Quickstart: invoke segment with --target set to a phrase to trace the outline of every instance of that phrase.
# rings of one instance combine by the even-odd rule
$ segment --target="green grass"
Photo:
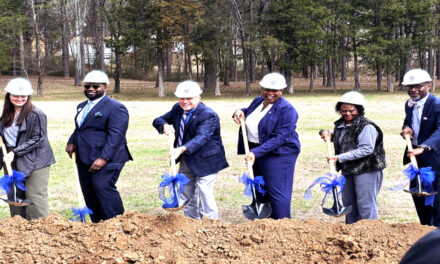
[[[121,174],[117,185],[122,197],[126,210],[135,210],[148,214],[164,214],[157,190],[161,175],[169,171],[169,164],[167,158],[168,140],[166,136],[158,134],[151,124],[154,118],[168,111],[176,101],[172,94],[177,83],[166,83],[166,98],[158,98],[154,83],[149,82],[139,83],[122,82],[122,93],[113,96],[126,105],[130,113],[130,123],[127,135],[128,145],[135,160],[126,164]],[[315,178],[328,172],[328,165],[326,161],[327,147],[317,134],[320,129],[333,129],[333,122],[339,117],[334,111],[334,105],[342,93],[352,86],[346,83],[342,86],[345,90],[335,94],[325,88],[317,86],[317,91],[312,94],[307,91],[307,82],[302,79],[303,84],[297,86],[294,95],[283,94],[295,107],[299,114],[297,129],[302,146],[302,150],[296,165],[292,206],[292,216],[297,219],[318,219],[324,221],[343,221],[343,218],[332,218],[322,213],[320,205],[323,194],[316,186],[313,191],[314,198],[310,201],[303,200],[303,193]],[[58,212],[67,218],[71,217],[70,207],[77,205],[76,201],[72,162],[64,151],[67,140],[74,127],[73,120],[78,102],[85,100],[81,88],[72,86],[73,80],[55,79],[45,82],[44,96],[41,98],[33,97],[34,103],[47,114],[49,138],[56,157],[57,164],[52,165],[49,184],[50,210]],[[380,219],[389,222],[415,222],[417,218],[410,194],[388,191],[385,187],[394,185],[404,179],[402,158],[405,142],[399,135],[404,115],[404,102],[407,97],[406,93],[399,91],[393,93],[373,92],[374,87],[367,87],[366,96],[366,116],[376,122],[384,131],[388,166],[385,170],[383,186],[378,198]],[[243,185],[239,184],[237,179],[246,169],[243,157],[236,155],[236,147],[238,126],[230,119],[234,109],[248,106],[254,96],[243,96],[244,83],[236,83],[231,87],[222,87],[223,97],[218,97],[208,94],[202,95],[202,101],[215,110],[220,116],[222,135],[227,157],[230,167],[220,172],[216,185],[216,197],[220,211],[220,220],[234,223],[246,221],[242,214],[241,205],[251,203],[242,196]],[[3,204],[0,208],[0,218],[8,217],[8,208]],[[253,95],[258,95],[258,86],[253,83]],[[326,206],[332,206],[329,201]],[[0,82],[1,88],[5,84]]]

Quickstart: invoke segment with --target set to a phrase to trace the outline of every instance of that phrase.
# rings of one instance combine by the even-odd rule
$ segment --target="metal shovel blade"
[[[23,199],[17,199],[16,201],[4,199],[5,198],[0,198],[2,200],[8,204],[14,206],[18,207],[22,207],[27,206],[32,204],[32,202],[28,199],[21,200]]]
[[[187,206],[190,202],[192,200],[186,200],[183,204],[178,207],[170,208],[163,208],[167,211],[173,212],[178,211],[182,209]]]
[[[262,219],[266,218],[270,216],[272,212],[272,210],[271,206],[269,202],[265,203],[260,202],[256,197],[255,190],[255,188],[252,188],[253,198],[253,202],[249,205],[243,205],[242,204],[243,214],[247,219],[251,220],[258,219]]]
[[[423,185],[421,182],[420,177],[421,176],[417,175],[415,180],[416,184],[414,188],[410,188],[409,190],[403,190],[406,192],[411,194],[411,195],[419,197],[424,196],[430,196],[435,195],[439,192],[436,192],[428,193],[424,191]],[[410,190],[413,189],[414,191]]]
[[[333,208],[323,208],[323,212],[328,215],[332,216],[337,217],[343,216],[351,212],[352,208],[352,206],[345,207],[340,203],[339,199],[339,195],[336,187],[333,187],[332,190],[333,197],[334,203],[332,207]]]

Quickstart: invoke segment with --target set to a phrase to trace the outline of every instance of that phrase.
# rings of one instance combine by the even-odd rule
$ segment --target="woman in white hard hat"
[[[254,175],[263,176],[267,193],[264,197],[258,192],[256,193],[259,199],[269,199],[272,209],[271,219],[291,218],[291,200],[293,184],[293,177],[296,160],[300,151],[300,144],[296,128],[298,116],[297,112],[293,106],[286,100],[282,96],[282,90],[287,86],[284,76],[279,73],[270,73],[265,75],[259,84],[262,87],[260,96],[254,99],[252,103],[246,108],[235,110],[233,117],[235,122],[240,125],[240,118],[246,118],[247,135],[251,151],[246,158],[247,162],[253,162]],[[238,150],[238,154],[244,154],[244,147],[241,133],[239,137]]]
[[[48,140],[47,133],[47,120],[46,115],[32,104],[30,96],[33,92],[31,84],[27,79],[21,78],[17,78],[10,80],[5,89],[6,93],[2,114],[0,118],[0,134],[7,148],[8,153],[3,159],[12,163],[12,168],[25,174],[25,192],[17,188],[17,197],[24,197],[32,202],[29,206],[19,207],[10,205],[11,216],[19,215],[29,220],[47,216],[49,212],[47,185],[49,177],[50,165],[55,163],[53,152]],[[9,200],[13,200],[14,196],[12,188],[9,194]]]
[[[364,107],[365,101],[363,95],[354,91],[346,93],[338,100],[335,109],[341,116],[335,123],[333,134],[327,131],[319,131],[322,138],[330,137],[334,144],[335,152],[335,156],[328,159],[336,163],[337,171],[342,170],[342,174],[346,180],[342,193],[342,199],[345,207],[352,206],[351,212],[346,215],[346,224],[354,223],[362,219],[378,219],[377,196],[382,185],[383,175],[382,171],[386,166],[385,151],[383,147],[383,134],[380,128],[373,122],[365,117]]]

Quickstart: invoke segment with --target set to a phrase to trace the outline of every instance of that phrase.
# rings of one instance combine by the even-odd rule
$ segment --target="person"
[[[220,123],[218,115],[210,108],[201,102],[200,96],[202,92],[198,83],[188,80],[178,84],[174,95],[178,98],[178,102],[174,104],[171,110],[153,121],[153,125],[159,133],[168,135],[175,134],[174,148],[170,153],[170,157],[180,162],[179,173],[183,173],[189,180],[180,196],[183,202],[190,200],[189,204],[184,208],[184,214],[188,217],[195,219],[201,219],[205,217],[212,219],[218,219],[218,210],[215,199],[214,192],[214,185],[219,171],[229,166],[226,160],[224,148],[220,132]]]
[[[436,264],[439,262],[440,254],[440,229],[435,229],[422,237],[406,252],[399,263],[402,264]]]
[[[19,215],[24,218],[30,220],[48,216],[49,211],[48,196],[48,185],[50,166],[55,163],[54,155],[48,139],[47,130],[47,117],[43,112],[32,104],[31,97],[33,91],[31,83],[27,79],[21,78],[15,78],[10,80],[5,88],[6,93],[3,107],[3,111],[0,120],[0,133],[7,150],[7,154],[3,158],[5,162],[11,162],[13,169],[23,173],[25,176],[25,192],[16,187],[16,197],[24,197],[32,202],[30,205],[21,207],[10,205],[10,210],[11,216]],[[14,200],[14,192],[12,188],[8,196],[9,200]]]
[[[351,212],[346,215],[346,223],[351,224],[363,219],[378,219],[378,213],[377,196],[381,187],[383,179],[383,169],[386,168],[386,162],[385,151],[383,145],[383,133],[377,125],[366,117],[364,108],[365,100],[363,95],[355,91],[350,91],[341,96],[336,105],[335,110],[342,116],[335,123],[333,133],[324,130],[320,133],[322,138],[330,137],[334,144],[335,155],[328,158],[330,162],[335,162],[337,171],[341,171],[346,180],[345,184],[342,191],[342,200],[345,207],[352,206]]]
[[[440,167],[440,99],[429,93],[432,80],[428,72],[421,69],[412,69],[405,74],[402,84],[406,86],[409,97],[405,104],[405,118],[403,124],[401,135],[404,139],[408,135],[412,138],[413,150],[411,151],[405,150],[404,161],[404,165],[410,162],[409,156],[415,155],[419,168],[426,167],[431,167],[435,173],[435,178],[433,184],[434,193],[440,191],[439,185]],[[421,224],[428,225],[440,226],[440,196],[436,193],[433,204],[425,205],[425,197],[412,196],[419,219]],[[416,179],[410,182],[410,188],[416,186]]]
[[[294,107],[285,99],[282,96],[283,89],[287,86],[284,76],[279,73],[274,72],[265,75],[259,83],[261,87],[261,96],[256,97],[247,108],[238,109],[233,113],[233,118],[236,123],[240,125],[240,119],[245,118],[250,151],[245,160],[252,163],[255,176],[263,176],[267,193],[264,196],[256,191],[257,199],[260,201],[270,202],[272,210],[270,217],[274,219],[291,218],[291,202],[295,164],[300,151],[300,144],[298,135],[296,129],[298,114]],[[241,129],[239,133],[238,150],[238,154],[244,154],[244,144]]]
[[[68,141],[66,151],[70,158],[75,151],[77,168],[81,187],[87,207],[92,210],[91,219],[95,223],[124,213],[123,202],[115,185],[122,169],[127,161],[132,160],[132,156],[128,150],[126,136],[129,120],[129,114],[127,108],[122,104],[108,97],[106,93],[109,82],[108,76],[104,72],[97,70],[93,70],[84,77],[84,94],[89,99],[77,105],[77,113],[75,117],[75,129]]]

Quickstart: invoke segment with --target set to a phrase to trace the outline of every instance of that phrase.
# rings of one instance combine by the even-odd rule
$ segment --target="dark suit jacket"
[[[427,145],[433,150],[429,151],[424,151],[421,155],[417,157],[419,167],[432,167],[438,176],[440,172],[440,98],[433,95],[429,94],[424,106],[421,119],[419,135],[418,136],[418,145]],[[406,101],[405,106],[405,118],[403,128],[407,127],[411,127],[412,121],[412,108],[410,108]],[[410,162],[406,155],[406,151],[405,150],[404,161],[404,165]]]
[[[129,119],[128,111],[124,105],[106,96],[105,96],[90,111],[84,120],[82,126],[78,127],[76,120],[76,116],[80,113],[81,109],[84,108],[88,101],[80,103],[77,107],[77,113],[75,117],[75,130],[69,139],[68,144],[75,144],[77,149],[78,157],[83,164],[92,164],[98,158],[103,158],[108,160],[108,162],[122,163],[132,159],[131,155],[128,149],[125,135],[128,127]]]
[[[258,126],[259,140],[260,146],[252,149],[252,151],[257,158],[261,157],[269,153],[278,155],[291,154],[298,154],[300,151],[300,144],[298,135],[296,132],[296,126],[298,115],[295,109],[288,101],[281,96],[273,105],[267,114],[262,118]],[[263,98],[260,96],[255,98],[248,108],[243,108],[242,110],[246,117],[254,111],[262,102]],[[244,154],[244,148],[241,128],[239,131],[238,154]]]
[[[217,172],[229,166],[226,160],[224,146],[223,147],[220,131],[220,124],[218,115],[210,108],[200,102],[185,127],[182,143],[187,149],[179,158],[178,161],[182,158],[195,176],[200,177],[209,175]],[[177,144],[177,140],[180,123],[183,114],[183,110],[177,102],[169,112],[157,118],[153,121],[153,125],[159,133],[163,134],[163,124],[172,124],[176,132],[176,136],[174,142],[175,147]]]

